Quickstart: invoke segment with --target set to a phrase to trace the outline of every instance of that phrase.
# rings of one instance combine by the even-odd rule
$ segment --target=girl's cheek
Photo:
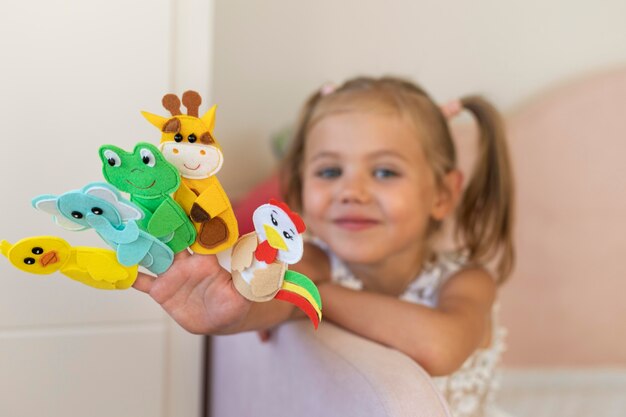
[[[302,196],[303,200],[303,214],[309,218],[318,218],[323,216],[328,198],[328,190],[320,186],[319,182],[314,179],[306,180],[305,178],[303,186],[303,192]]]

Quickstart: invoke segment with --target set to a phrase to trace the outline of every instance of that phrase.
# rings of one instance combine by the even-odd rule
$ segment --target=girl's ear
[[[431,216],[436,220],[441,221],[453,211],[457,204],[461,195],[463,184],[463,174],[458,170],[452,170],[444,176],[441,187],[439,188],[436,199],[431,210]]]

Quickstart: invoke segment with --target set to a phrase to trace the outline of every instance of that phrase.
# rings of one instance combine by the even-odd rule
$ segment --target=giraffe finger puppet
[[[103,175],[107,181],[118,189],[129,194],[131,202],[140,207],[144,213],[144,217],[139,223],[141,228],[164,242],[176,253],[186,249],[196,241],[196,231],[187,214],[170,195],[178,189],[181,183],[180,176],[177,169],[165,159],[157,147],[151,144],[141,142],[135,145],[133,152],[127,152],[113,145],[105,145],[100,148],[99,153],[103,166]]]
[[[155,237],[140,229],[136,221],[143,217],[142,211],[132,203],[123,198],[116,189],[105,183],[91,183],[82,189],[68,192],[58,196],[52,195],[44,195],[34,198],[32,203],[35,208],[52,215],[57,224],[71,230],[81,230],[93,228],[105,242],[115,249],[119,263],[126,266],[140,265],[156,274],[160,274],[166,271],[173,262],[174,254],[168,246]]]
[[[297,263],[303,255],[303,243],[302,234],[305,230],[305,225],[301,218],[284,203],[273,199],[269,203],[258,207],[253,214],[253,220],[255,231],[241,237],[233,248],[231,262],[232,278],[236,289],[246,298],[252,301],[261,302],[277,299],[289,302],[301,309],[309,317],[316,330],[322,317],[321,300],[318,289],[308,277],[287,269],[288,265]]]
[[[125,266],[119,263],[115,252],[107,249],[84,247],[72,247],[63,239],[50,236],[36,236],[22,239],[13,245],[4,239],[0,243],[0,249],[2,254],[7,257],[11,264],[22,271],[40,275],[51,274],[58,271],[74,280],[98,289],[127,289],[133,284],[137,276],[137,265]]]
[[[175,94],[168,94],[163,97],[162,105],[171,113],[171,117],[164,117],[146,112],[141,112],[145,118],[162,132],[159,148],[167,160],[177,167],[183,182],[176,192],[174,197],[193,221],[197,232],[197,238],[191,249],[195,252],[203,254],[215,254],[232,246],[237,240],[239,235],[237,222],[229,200],[216,175],[223,163],[223,155],[220,146],[213,136],[216,106],[214,106],[199,118],[198,113],[201,102],[201,96],[196,91],[186,91],[182,97],[182,104],[187,108],[187,115],[183,115],[180,110],[181,102]]]

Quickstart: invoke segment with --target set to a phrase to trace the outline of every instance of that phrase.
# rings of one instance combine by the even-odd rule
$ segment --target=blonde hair
[[[408,118],[419,132],[423,148],[438,186],[444,187],[444,176],[457,168],[456,152],[447,120],[440,108],[424,90],[410,81],[393,77],[372,78],[368,77],[356,77],[333,89],[323,89],[314,93],[304,104],[290,148],[283,162],[283,195],[290,205],[302,209],[302,167],[306,137],[313,125],[326,116],[349,111],[375,111],[386,110]],[[460,100],[462,107],[473,115],[478,125],[481,138],[479,145],[478,160],[455,213],[455,236],[467,251],[471,262],[486,263],[497,259],[496,270],[498,283],[504,282],[511,272],[514,264],[513,233],[513,179],[505,136],[504,124],[497,110],[481,96],[468,96]],[[433,220],[430,230],[431,234],[441,226]]]

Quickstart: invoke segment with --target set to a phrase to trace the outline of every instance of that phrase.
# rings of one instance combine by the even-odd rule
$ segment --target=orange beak
[[[42,255],[41,259],[40,257],[40,262],[43,267],[46,267],[47,265],[55,263],[59,261],[56,251],[51,251]]]

